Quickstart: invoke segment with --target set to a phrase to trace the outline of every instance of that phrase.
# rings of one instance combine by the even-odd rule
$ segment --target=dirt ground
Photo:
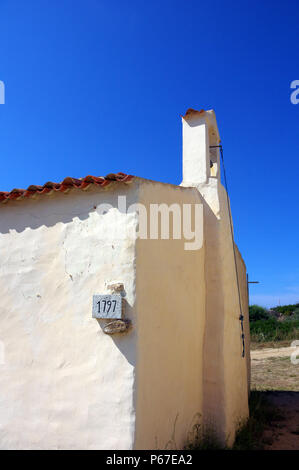
[[[296,349],[288,347],[277,348],[272,348],[256,349],[251,352],[251,389],[268,391],[267,398],[272,405],[278,410],[281,417],[271,428],[266,429],[263,438],[266,450],[299,450],[299,364],[292,364],[290,357],[292,353]],[[297,358],[299,358],[299,352],[297,347]]]
[[[271,348],[272,349],[280,348],[289,347],[291,342],[290,340],[283,340],[281,341],[260,342],[251,342],[251,348],[250,346],[251,351],[259,349]]]
[[[299,364],[293,364],[291,361],[291,354],[296,351],[296,348],[279,348],[269,349],[269,348],[251,351],[251,388],[257,390],[270,390],[291,391],[295,391],[299,392]],[[298,354],[299,359],[299,348],[297,348]]]
[[[289,391],[279,391],[275,392],[269,392],[267,395],[268,400],[281,412],[281,419],[276,422],[274,426],[265,430],[263,438],[265,444],[264,449],[267,450],[299,450],[299,392]]]

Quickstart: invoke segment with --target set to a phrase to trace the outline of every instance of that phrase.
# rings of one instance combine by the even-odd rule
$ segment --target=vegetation
[[[253,305],[249,307],[249,316],[250,322],[261,320],[267,320],[269,317],[268,311],[265,308],[258,305]]]
[[[281,356],[262,358],[259,360],[256,359],[252,361],[251,368],[251,385],[253,389],[261,391],[269,391],[294,392],[299,395],[299,369],[298,365],[292,363],[290,359],[290,355],[282,357]]]
[[[296,309],[298,314],[299,312],[299,303],[297,303],[297,304],[281,306],[278,306],[271,309],[282,314],[286,316],[288,316],[292,315]]]
[[[299,308],[296,308],[290,316],[289,314],[285,316],[285,321],[295,321],[293,320],[299,321]]]
[[[267,398],[267,392],[252,391],[250,396],[249,405],[250,414],[248,420],[242,425],[240,427],[236,435],[235,442],[232,450],[261,450],[265,444],[270,444],[263,436],[266,428],[273,426],[276,422],[284,419],[279,410],[270,403]]]
[[[189,435],[188,441],[183,450],[226,450],[226,446],[222,445],[215,432],[212,428],[208,430],[203,430],[199,424],[193,427],[191,435]]]
[[[189,437],[185,449],[190,450],[261,450],[268,444],[272,444],[273,439],[280,433],[281,421],[285,419],[278,408],[271,403],[270,390],[294,390],[298,390],[298,379],[297,366],[292,364],[289,357],[267,358],[261,364],[253,365],[252,374],[252,382],[257,390],[251,391],[249,402],[249,417],[244,423],[240,423],[235,439],[234,445],[230,448],[221,444],[213,430],[205,430],[199,425],[195,425]],[[275,346],[271,342],[278,342],[287,346],[295,339],[299,339],[299,304],[275,307],[269,310],[258,305],[249,306],[251,341],[256,342],[257,347],[266,346],[261,343],[269,342],[269,346]],[[290,432],[297,435],[299,431],[299,427]]]
[[[299,304],[293,304],[295,305],[280,306],[269,310],[257,305],[253,305],[249,307],[250,329],[252,342],[281,341],[299,339]]]
[[[250,324],[251,340],[256,342],[275,341],[290,340],[299,339],[299,321],[289,321],[281,322],[274,318],[270,318],[266,320],[259,320],[254,322]]]

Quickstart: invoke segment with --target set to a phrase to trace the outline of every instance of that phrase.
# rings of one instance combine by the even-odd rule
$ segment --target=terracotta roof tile
[[[55,191],[65,192],[72,188],[76,188],[84,190],[90,185],[94,185],[102,187],[109,185],[112,181],[117,182],[122,182],[127,183],[131,182],[134,177],[121,172],[117,173],[111,173],[104,177],[100,177],[88,175],[84,178],[78,179],[70,177],[66,177],[61,183],[49,182],[45,183],[43,186],[31,185],[26,189],[14,189],[9,192],[0,192],[0,202],[4,203],[10,200],[15,200],[33,197],[36,194],[40,195],[49,193]]]

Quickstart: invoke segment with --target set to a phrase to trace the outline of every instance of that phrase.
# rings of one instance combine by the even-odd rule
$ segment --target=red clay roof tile
[[[84,178],[78,179],[70,177],[66,177],[61,183],[47,182],[43,186],[31,185],[26,189],[14,189],[9,192],[0,192],[0,202],[4,203],[10,200],[29,198],[37,194],[46,194],[53,191],[57,191],[64,192],[72,188],[85,189],[90,185],[94,185],[104,187],[111,183],[112,181],[117,182],[122,182],[127,183],[131,182],[134,177],[121,172],[117,173],[111,173],[104,177],[98,177],[89,175]]]

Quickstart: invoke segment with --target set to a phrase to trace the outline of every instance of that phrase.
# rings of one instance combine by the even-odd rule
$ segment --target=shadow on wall
[[[109,204],[118,209],[118,195],[122,195],[126,196],[128,206],[137,201],[131,188],[137,183],[131,183],[129,186],[124,183],[116,183],[118,190],[114,191],[115,186],[112,182],[107,189],[90,188],[87,192],[76,188],[71,189],[68,193],[57,193],[50,195],[37,196],[36,199],[32,199],[17,201],[10,201],[5,204],[0,204],[0,233],[8,233],[13,230],[20,233],[27,228],[34,230],[42,226],[51,227],[59,223],[68,223],[76,218],[82,220],[88,219],[91,213],[96,211],[99,204]]]
[[[112,334],[107,334],[111,339],[122,354],[131,365],[135,367],[136,365],[136,356],[135,352],[132,348],[128,338],[132,339],[136,334],[136,328],[134,328],[132,320],[134,316],[134,310],[125,298],[126,294],[125,290],[122,291],[124,305],[123,309],[125,313],[123,319],[130,321],[130,327],[126,331],[118,333]],[[105,334],[104,329],[107,324],[113,320],[106,319],[102,319],[96,318],[101,331]],[[136,322],[136,318],[134,318],[134,325]]]
[[[124,313],[125,311],[124,319],[129,319],[131,323],[131,327],[125,332],[108,335],[115,346],[120,352],[124,358],[132,367],[134,371],[134,380],[132,394],[132,414],[136,414],[137,392],[136,367],[137,366],[136,355],[137,334],[136,329],[136,317],[134,309],[124,298]],[[104,333],[103,329],[107,324],[111,320],[95,319],[98,323],[99,329],[99,333]],[[120,371],[116,370],[114,372],[116,376]],[[126,292],[124,289],[123,293],[125,298]],[[122,367],[120,364],[118,367]],[[106,359],[109,361],[109,358]]]

